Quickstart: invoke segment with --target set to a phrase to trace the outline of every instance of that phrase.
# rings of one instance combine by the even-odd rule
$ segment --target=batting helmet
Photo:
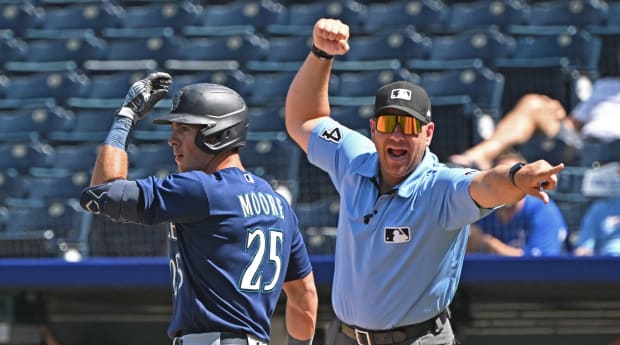
[[[197,134],[195,142],[198,147],[209,154],[215,154],[228,151],[246,144],[248,121],[248,110],[245,102],[241,96],[233,90],[222,85],[207,83],[199,83],[186,86],[175,95],[170,113],[153,121],[154,124],[170,124],[174,122],[188,124],[199,124],[205,126]]]

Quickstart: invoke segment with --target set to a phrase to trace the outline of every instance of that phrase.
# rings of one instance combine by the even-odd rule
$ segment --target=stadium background
[[[448,0],[391,1],[178,1],[0,0],[0,257],[0,343],[37,344],[42,325],[50,325],[62,344],[167,344],[165,330],[170,312],[164,226],[152,228],[128,224],[118,224],[82,213],[75,198],[88,183],[97,148],[107,132],[112,116],[132,82],[157,69],[173,74],[172,93],[192,82],[218,82],[238,90],[250,104],[251,125],[248,146],[240,152],[248,168],[265,178],[290,199],[297,212],[319,279],[321,304],[316,344],[321,344],[324,327],[332,317],[329,296],[337,197],[326,175],[311,165],[284,132],[282,110],[285,94],[294,73],[307,54],[312,25],[318,17],[340,17],[352,27],[351,52],[336,60],[330,90],[334,117],[366,134],[375,88],[398,78],[422,84],[430,93],[438,129],[431,148],[444,160],[481,140],[520,96],[527,92],[541,92],[561,100],[567,110],[588,94],[590,81],[605,75],[619,75],[615,55],[620,43],[620,1],[571,0],[537,1],[499,0],[460,1]],[[495,258],[468,256],[459,292],[453,306],[455,328],[463,344],[610,344],[620,335],[619,262],[614,258],[571,258],[571,245],[586,207],[600,196],[582,193],[582,178],[588,170],[620,159],[617,147],[591,143],[581,152],[570,152],[560,142],[535,140],[520,148],[527,157],[569,162],[554,196],[570,225],[565,256],[554,258]],[[148,121],[141,121],[132,135],[130,178],[175,171],[174,161],[165,142],[168,130],[151,126]],[[284,330],[281,308],[274,318],[274,343],[281,343]],[[163,101],[154,112],[166,112],[171,103]]]

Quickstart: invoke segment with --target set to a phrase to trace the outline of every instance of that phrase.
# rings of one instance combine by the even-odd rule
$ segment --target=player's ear
[[[372,116],[369,120],[370,129],[371,139],[375,140],[374,139],[376,127],[376,119],[373,117]]]

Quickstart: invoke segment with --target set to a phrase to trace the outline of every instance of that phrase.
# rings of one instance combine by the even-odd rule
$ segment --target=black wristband
[[[515,163],[509,170],[509,177],[512,183],[515,187],[517,186],[515,182],[515,174],[525,165],[527,164],[520,162],[519,163]]]
[[[328,60],[333,59],[334,55],[331,55],[320,49],[313,44],[315,43],[313,43],[311,48],[311,52],[320,59],[324,60]]]

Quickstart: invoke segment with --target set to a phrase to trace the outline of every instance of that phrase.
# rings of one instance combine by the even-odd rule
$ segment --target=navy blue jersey
[[[169,252],[173,299],[173,313],[168,330],[170,338],[192,333],[231,331],[250,334],[267,342],[270,334],[270,320],[282,289],[283,282],[302,278],[311,272],[311,266],[302,237],[298,229],[296,216],[285,199],[274,191],[266,181],[252,174],[236,168],[228,168],[209,175],[199,170],[170,175],[166,178],[149,177],[135,181],[142,192],[135,221],[150,224],[170,222],[169,241]]]

